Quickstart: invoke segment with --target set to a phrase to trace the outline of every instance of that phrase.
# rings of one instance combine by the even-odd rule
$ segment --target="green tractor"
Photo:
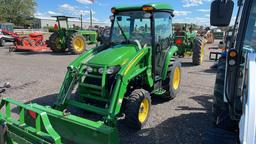
[[[5,108],[5,113],[0,114],[0,121],[3,129],[2,134],[7,142],[13,142],[22,143],[25,141],[32,143],[69,143],[92,144],[114,144],[119,143],[116,125],[118,119],[124,118],[128,126],[137,130],[143,128],[149,118],[151,106],[151,97],[153,96],[169,100],[175,98],[179,91],[181,79],[181,66],[180,62],[176,60],[174,56],[178,49],[172,42],[172,23],[173,11],[172,7],[166,4],[158,3],[154,4],[150,4],[127,7],[112,7],[113,14],[110,18],[112,23],[109,42],[106,42],[102,45],[87,51],[74,60],[67,68],[67,72],[56,101],[53,107],[39,105],[34,103],[26,105],[7,98],[3,98],[1,108]],[[10,104],[20,107],[19,120],[10,116]],[[91,117],[87,118],[79,116],[72,112],[72,108],[79,109],[89,113]],[[76,96],[71,95],[75,90]]]
[[[52,51],[55,52],[64,52],[67,50],[75,54],[80,54],[85,51],[88,49],[86,48],[88,44],[93,44],[97,43],[97,33],[96,31],[84,30],[81,29],[81,30],[70,29],[69,27],[68,20],[69,18],[73,18],[75,17],[59,16],[52,16],[55,17],[57,19],[58,25],[54,26],[55,30],[55,31],[49,38],[49,42],[48,44]],[[61,26],[61,22],[64,21],[66,24],[66,28],[62,28]]]
[[[199,37],[196,33],[192,31],[192,25],[187,31],[187,26],[186,26],[181,29],[182,28],[176,28],[176,30],[174,33],[174,39],[175,43],[178,48],[178,50],[177,54],[179,57],[183,57],[186,55],[192,56],[192,63],[195,65],[199,65],[203,63],[204,55],[205,41],[203,37]]]

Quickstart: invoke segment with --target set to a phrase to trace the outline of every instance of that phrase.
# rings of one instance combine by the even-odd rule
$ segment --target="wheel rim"
[[[57,49],[61,49],[61,41],[60,37],[57,37],[55,40],[56,47]]]
[[[140,122],[141,123],[145,122],[146,118],[147,119],[149,111],[149,100],[146,98],[144,98],[140,105],[138,117]]]
[[[178,67],[176,67],[174,71],[173,82],[173,87],[175,90],[179,88],[180,80],[180,74],[181,76],[180,72],[180,68]]]
[[[76,37],[74,40],[74,49],[78,52],[82,52],[84,49],[85,44],[84,43],[83,39],[80,37]]]
[[[204,55],[204,46],[202,44],[201,49],[200,61],[201,65],[203,63]]]

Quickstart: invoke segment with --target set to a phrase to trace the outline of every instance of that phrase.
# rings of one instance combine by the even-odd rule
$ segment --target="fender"
[[[170,61],[173,57],[174,54],[178,51],[178,47],[174,45],[172,45],[171,48],[170,48],[168,53],[167,54],[164,65],[163,66],[162,76],[162,80],[165,80],[167,77],[168,66]]]
[[[117,75],[116,80],[116,84],[114,88],[114,90],[111,97],[112,97],[111,104],[110,102],[109,115],[107,116],[107,120],[111,121],[112,120],[116,118],[114,117],[118,114],[119,114],[123,100],[129,80],[143,72],[149,67],[145,66],[145,67],[138,69],[136,69],[136,67],[141,60],[149,53],[149,49],[147,48],[143,48],[132,58],[128,64],[121,69]]]

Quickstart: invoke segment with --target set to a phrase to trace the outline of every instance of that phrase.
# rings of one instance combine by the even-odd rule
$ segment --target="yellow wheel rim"
[[[76,37],[74,40],[74,49],[78,52],[82,52],[84,49],[85,44],[83,39],[80,37]]]
[[[180,82],[181,71],[179,67],[176,67],[174,71],[173,82],[173,87],[175,90],[179,88]]]
[[[202,65],[204,58],[204,45],[201,46],[201,51],[200,62]]]
[[[141,123],[145,122],[146,118],[147,119],[149,111],[149,100],[146,98],[144,98],[140,105],[138,117],[140,122]]]
[[[58,36],[55,40],[56,46],[57,49],[61,49],[61,40]]]

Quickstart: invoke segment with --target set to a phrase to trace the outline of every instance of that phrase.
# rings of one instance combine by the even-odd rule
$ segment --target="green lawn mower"
[[[9,143],[15,142],[20,143],[67,143],[90,144],[115,144],[119,143],[118,132],[116,127],[118,118],[124,118],[128,126],[134,129],[139,130],[145,126],[150,115],[151,103],[151,97],[153,96],[169,100],[175,98],[179,92],[181,79],[181,63],[174,56],[178,49],[173,43],[172,26],[173,9],[168,4],[159,3],[134,6],[118,7],[111,8],[113,15],[109,17],[112,23],[109,42],[106,42],[102,45],[87,51],[74,60],[67,68],[67,72],[56,101],[53,107],[39,105],[34,103],[25,105],[8,98],[2,100],[1,108],[5,109],[5,113],[1,113],[0,120],[2,127],[1,135],[3,139]],[[70,108],[80,109],[98,117],[91,119],[79,116],[71,112]],[[20,108],[19,113],[19,119],[12,118],[10,114],[12,104]],[[71,95],[75,90],[76,96]]]
[[[86,30],[79,30],[71,29],[69,28],[68,19],[73,18],[75,17],[59,16],[52,16],[55,17],[57,19],[58,25],[55,26],[55,32],[50,36],[48,46],[49,44],[49,46],[53,52],[64,52],[67,50],[75,54],[80,54],[85,51],[87,50],[87,45],[97,43],[97,33],[96,31]],[[62,28],[60,22],[62,21],[66,22],[66,28]]]
[[[192,31],[192,27],[190,27],[188,32],[186,29],[188,28],[182,29],[184,30],[177,29],[174,34],[174,39],[175,43],[178,48],[178,50],[177,54],[179,57],[183,57],[186,55],[192,56],[192,63],[195,65],[200,65],[203,63],[204,55],[205,41],[203,37],[197,36],[195,32]]]

